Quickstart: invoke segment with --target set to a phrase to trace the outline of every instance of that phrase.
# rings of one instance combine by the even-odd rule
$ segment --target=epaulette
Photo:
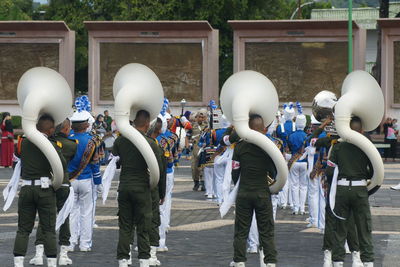
[[[61,142],[60,141],[56,141],[56,145],[60,148],[64,147],[63,146]]]

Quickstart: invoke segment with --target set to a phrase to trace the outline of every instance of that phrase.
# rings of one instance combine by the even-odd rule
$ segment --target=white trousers
[[[317,225],[319,229],[324,230],[325,226],[325,208],[326,202],[324,192],[321,181],[321,177],[319,175],[317,182],[318,180],[318,193],[319,197],[318,206],[318,223]]]
[[[319,184],[320,182],[317,176],[313,179],[312,179],[308,177],[308,204],[310,219],[310,223],[314,225],[314,226],[318,226],[319,202]]]
[[[273,217],[274,221],[276,220],[276,216],[277,208],[279,200],[279,196],[276,194],[272,194],[271,197],[273,212]]]
[[[257,249],[259,245],[259,236],[257,224],[255,212],[254,211],[250,229],[247,241],[248,245],[249,248],[253,249]]]
[[[71,245],[75,245],[79,243],[79,248],[91,248],[92,244],[93,220],[93,204],[92,179],[86,179],[82,180],[74,180],[71,184],[74,190],[74,206],[70,215],[70,230],[71,234],[70,241]]]
[[[99,186],[94,184],[92,179],[91,178],[92,182],[92,192],[93,198],[92,196],[93,201],[93,205],[92,220],[94,226],[95,224],[95,220],[96,204],[98,196],[97,189],[98,187]]]
[[[160,239],[159,244],[160,242],[160,247],[165,247],[166,243],[166,232],[167,232],[170,225],[171,210],[172,204],[172,192],[174,184],[174,172],[167,174],[166,189],[165,199],[163,205],[160,206],[160,219],[161,223],[159,229]]]
[[[225,162],[218,164],[214,164],[214,176],[215,194],[217,198],[217,202],[220,204],[222,203],[224,198],[223,195],[223,190],[224,176],[226,168],[226,162]],[[221,156],[217,156],[215,160],[216,161],[217,161],[217,157],[219,157]]]
[[[288,177],[284,186],[281,191],[280,191],[278,195],[279,201],[279,205],[282,207],[286,207],[288,204],[289,189],[290,185],[289,177]]]
[[[204,182],[206,191],[205,192],[206,195],[214,195],[214,189],[213,191],[214,183],[214,167],[205,167],[204,170]]]
[[[307,171],[307,162],[294,162],[289,172],[289,176],[291,187],[291,192],[293,203],[293,212],[305,212],[305,203],[307,195],[307,186],[308,186],[306,173]]]

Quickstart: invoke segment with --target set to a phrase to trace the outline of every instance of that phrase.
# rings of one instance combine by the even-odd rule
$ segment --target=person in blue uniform
[[[68,164],[68,171],[70,175],[71,184],[74,190],[74,206],[70,216],[70,227],[71,231],[70,246],[70,251],[73,251],[75,246],[79,244],[80,251],[86,252],[91,250],[92,246],[93,218],[93,209],[95,204],[93,201],[93,189],[92,182],[96,185],[101,184],[100,164],[98,150],[99,145],[96,140],[87,130],[91,128],[89,121],[94,119],[88,111],[76,111],[71,118],[72,126],[72,130],[70,134],[70,139],[77,140],[78,145],[76,154]]]
[[[304,130],[306,123],[306,118],[302,113],[296,117],[296,131],[291,134],[288,139],[288,147],[291,154],[291,158],[288,163],[289,171],[290,187],[290,191],[293,201],[292,214],[305,214],[305,203],[307,195],[307,187],[308,183],[306,174],[307,172],[307,163],[306,159],[300,159],[304,151],[305,140],[307,136]]]

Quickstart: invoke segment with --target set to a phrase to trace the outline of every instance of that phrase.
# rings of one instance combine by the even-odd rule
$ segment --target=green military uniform
[[[112,131],[112,126],[111,128],[112,122],[113,120],[111,116],[104,116],[104,121],[107,125],[106,131],[108,132]]]
[[[199,183],[202,179],[201,169],[199,166],[199,158],[198,153],[199,155],[200,148],[198,145],[199,140],[203,132],[207,127],[207,123],[203,122],[204,123],[200,125],[196,122],[194,122],[192,128],[192,132],[191,136],[193,145],[193,149],[192,153],[193,155],[191,167],[192,171],[192,178],[195,183]]]
[[[337,188],[334,212],[339,216],[348,219],[351,213],[353,214],[355,223],[357,230],[360,249],[361,259],[364,262],[374,262],[374,257],[371,232],[371,216],[368,199],[368,191],[366,186],[355,186],[350,184],[349,186],[338,185]],[[354,145],[347,142],[342,142],[333,147],[328,163],[327,174],[329,176],[333,175],[334,166],[337,166],[339,171],[337,180],[344,179],[351,182],[365,180],[372,177],[372,166],[370,161],[364,152]],[[333,247],[332,259],[336,262],[344,261],[345,255],[344,245],[348,230],[348,221],[335,218],[334,236],[335,243]]]
[[[255,212],[257,221],[260,241],[260,245],[263,249],[265,255],[264,260],[265,263],[275,263],[277,254],[274,241],[274,226],[271,196],[268,186],[268,176],[272,177],[276,177],[276,170],[272,160],[262,149],[253,144],[242,141],[237,144],[234,150],[232,168],[232,179],[236,185],[240,175],[240,183],[236,203],[235,229],[234,240],[234,262],[246,262],[246,242],[250,228],[253,216],[253,212]]]
[[[118,190],[119,224],[119,239],[117,251],[117,260],[129,259],[130,245],[132,238],[132,225],[137,224],[137,231],[139,259],[148,259],[150,256],[150,250],[149,233],[151,229],[152,221],[152,204],[151,193],[149,183],[149,176],[147,164],[140,152],[127,138],[121,136],[116,139],[113,148],[113,154],[120,157],[120,161],[122,168],[120,176],[120,182]],[[149,143],[157,158],[159,166],[161,166],[161,160],[158,152],[158,147],[154,140],[144,135],[143,135]]]
[[[56,257],[57,253],[55,228],[56,218],[56,194],[52,186],[48,188],[43,188],[39,185],[35,185],[35,181],[39,180],[43,177],[52,177],[51,172],[52,170],[50,164],[44,154],[28,139],[23,139],[21,146],[21,176],[23,180],[31,181],[31,185],[25,185],[20,189],[18,204],[18,228],[14,246],[14,256],[25,256],[27,249],[30,234],[34,226],[37,211],[39,215],[39,226],[41,229],[45,255],[48,257]],[[53,142],[54,146],[58,152],[64,168],[66,168],[66,162],[61,153],[60,148]]]
[[[152,205],[152,225],[151,229],[149,233],[149,237],[150,245],[153,246],[158,247],[160,238],[159,231],[159,227],[161,223],[160,218],[160,199],[164,199],[166,192],[166,171],[167,159],[164,155],[164,152],[158,144],[157,149],[158,156],[162,161],[160,168],[160,179],[157,187],[156,187],[151,191]]]
[[[327,177],[327,193],[325,209],[325,227],[324,232],[323,245],[322,250],[328,250],[332,252],[335,241],[334,233],[335,221],[335,217],[332,212],[329,203],[329,194],[332,181],[332,177]],[[349,217],[346,221],[347,223],[347,238],[346,238],[350,251],[359,251],[359,245],[357,231],[352,212]],[[334,146],[338,137],[339,136],[327,136],[318,139],[315,144],[317,149],[325,148],[326,150],[333,149]],[[324,130],[321,128],[317,128],[313,133],[313,138],[317,138]],[[325,161],[325,159],[322,160]]]
[[[66,135],[62,133],[58,133],[55,137],[55,141],[60,143],[61,148],[61,152],[65,159],[67,163],[73,158],[76,152],[77,148],[77,143],[74,141],[69,139]],[[70,185],[69,176],[67,169],[65,169],[64,176],[63,184],[56,192],[56,199],[57,213],[63,208],[64,204],[67,199],[69,195],[70,189],[69,190]],[[70,235],[69,218],[68,216],[63,225],[61,225],[59,232],[59,246],[70,246],[70,241],[69,243]],[[39,224],[36,235],[36,240],[35,245],[44,244],[44,236],[42,230]]]

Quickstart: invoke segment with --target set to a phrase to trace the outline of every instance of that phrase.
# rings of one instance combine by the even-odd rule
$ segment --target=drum
[[[107,150],[111,150],[113,147],[113,145],[115,141],[115,137],[113,136],[107,136],[107,137],[103,139],[104,145],[105,143],[105,147]]]

